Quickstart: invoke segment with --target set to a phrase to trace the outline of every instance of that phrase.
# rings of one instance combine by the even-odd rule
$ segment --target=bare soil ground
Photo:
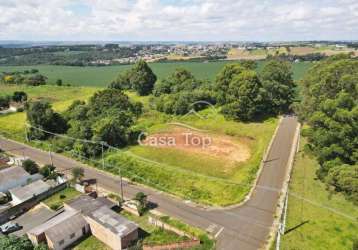
[[[247,142],[253,139],[245,138],[236,139],[232,137],[224,135],[214,135],[193,130],[186,128],[175,127],[175,128],[168,132],[158,133],[150,135],[143,141],[143,145],[154,147],[167,148],[173,148],[191,153],[205,155],[222,159],[227,162],[245,162],[250,158],[251,154],[250,149]]]

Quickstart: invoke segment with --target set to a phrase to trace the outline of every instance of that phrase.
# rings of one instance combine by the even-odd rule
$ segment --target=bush
[[[53,210],[57,210],[62,206],[59,204],[53,204],[49,207]]]
[[[25,170],[26,171],[30,174],[34,174],[39,172],[39,166],[33,161],[29,159],[26,160],[22,162],[22,166]]]

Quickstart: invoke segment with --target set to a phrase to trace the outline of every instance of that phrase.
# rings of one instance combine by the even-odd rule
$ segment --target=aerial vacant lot
[[[132,92],[127,92],[131,100],[143,102],[145,112],[136,123],[136,127],[147,133],[147,138],[143,138],[141,145],[134,145],[118,150],[108,151],[105,156],[106,170],[114,174],[121,174],[134,181],[145,184],[175,195],[204,204],[223,206],[237,203],[243,200],[253,184],[264,153],[278,123],[278,118],[273,118],[258,122],[245,123],[226,120],[220,112],[219,108],[216,110],[206,109],[197,114],[183,116],[167,115],[154,110],[150,107],[150,97],[141,97]],[[3,94],[11,94],[16,90],[22,90],[26,92],[31,100],[49,100],[57,112],[63,112],[75,99],[86,100],[101,88],[87,87],[71,87],[48,85],[33,87],[0,85]],[[86,67],[36,66],[44,75],[54,69],[59,70],[56,74],[66,77],[71,77],[67,70],[71,70],[73,76],[80,77],[73,80],[78,84],[83,84],[98,77],[114,77],[120,68],[125,70],[126,66],[110,67]],[[8,137],[23,141],[25,137],[25,126],[26,114],[23,112],[0,116],[0,133]],[[215,63],[175,63],[151,64],[160,78],[171,72],[170,67],[175,68],[179,65],[190,66],[194,74],[209,76],[216,73],[226,62]],[[153,145],[152,141],[158,141],[162,138],[174,138],[176,142],[175,146],[169,145]],[[302,75],[310,64],[306,63],[293,64],[296,74]],[[33,145],[48,149],[47,142],[40,143],[32,142]],[[100,166],[102,162],[98,159],[91,159],[91,164]],[[107,76],[108,70],[112,70],[113,76]],[[262,69],[263,64],[259,63],[258,71]],[[62,152],[63,148],[52,148]],[[188,147],[187,140],[193,141]],[[87,69],[91,74],[85,74]],[[68,156],[72,152],[65,152]]]

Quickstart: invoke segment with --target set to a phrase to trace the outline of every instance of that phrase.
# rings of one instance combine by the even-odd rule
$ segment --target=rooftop
[[[82,195],[77,198],[66,203],[66,207],[70,207],[72,209],[79,211],[84,214],[88,214],[98,209],[103,206],[105,206],[109,208],[112,208],[117,205],[104,197],[100,197],[96,199],[90,196],[86,195]]]
[[[134,223],[128,220],[122,216],[105,206],[103,206],[98,209],[87,215],[91,218],[120,237],[127,235],[137,229],[138,229],[138,226]]]
[[[30,177],[30,173],[29,175],[22,167],[8,167],[10,168],[6,168],[0,171],[0,181],[1,185],[5,184],[6,183],[12,182],[25,177]]]
[[[72,209],[79,211],[85,216],[91,218],[120,237],[129,233],[130,233],[138,228],[136,224],[128,220],[110,209],[117,205],[104,197],[100,197],[95,199],[87,195],[83,195],[65,204]]]
[[[82,227],[87,224],[86,222],[78,211],[70,210],[65,210],[65,211],[54,217],[43,224],[36,227],[29,231],[28,233],[37,236],[43,233],[50,234],[52,238],[55,237],[62,241],[63,236],[68,234],[68,232],[77,231],[78,226],[80,231]]]
[[[32,198],[33,196],[38,195],[50,189],[51,188],[50,185],[41,180],[37,180],[37,181],[31,183],[25,186],[21,187],[17,187],[9,190],[12,196],[16,196],[16,198],[22,201],[24,201]]]

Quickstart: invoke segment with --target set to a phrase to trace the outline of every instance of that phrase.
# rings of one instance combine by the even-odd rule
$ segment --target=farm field
[[[117,77],[119,73],[131,67],[131,65],[96,67],[75,67],[67,66],[45,65],[34,65],[32,66],[0,66],[0,72],[4,72],[21,71],[34,68],[38,69],[40,73],[48,77],[48,82],[54,84],[57,79],[62,79],[65,84],[70,84],[74,86],[88,86],[105,87],[113,80]],[[232,61],[219,61],[215,62],[210,62],[206,63],[202,62],[183,62],[161,63],[150,63],[150,66],[158,77],[158,79],[162,79],[166,77],[177,68],[185,68],[191,71],[194,75],[196,77],[200,79],[208,79],[212,81],[223,66]],[[308,70],[312,63],[306,62],[293,63],[294,80],[297,80],[301,78],[304,73]],[[265,62],[262,61],[258,61],[258,70],[260,70]]]
[[[325,184],[316,179],[315,172],[319,166],[316,160],[308,153],[304,153],[303,149],[306,142],[305,137],[301,142],[301,149],[296,158],[291,179],[290,190],[291,194],[288,200],[288,210],[286,228],[286,233],[282,238],[282,242],[281,249],[285,250],[304,249],[330,249],[341,250],[352,249],[353,240],[357,238],[358,232],[358,225],[357,223],[358,211],[355,206],[344,198],[341,194],[331,193],[326,190]],[[352,218],[350,219],[336,213],[341,213]],[[296,197],[301,197],[311,202],[304,201]],[[329,211],[327,207],[334,211]]]

